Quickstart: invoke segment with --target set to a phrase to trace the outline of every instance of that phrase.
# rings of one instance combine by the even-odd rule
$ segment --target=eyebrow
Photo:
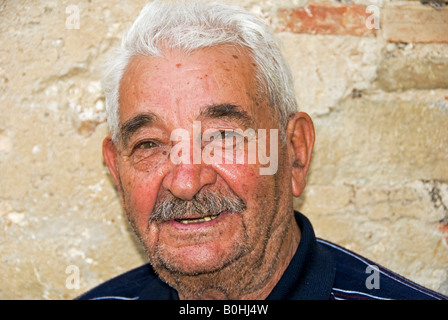
[[[252,117],[241,107],[237,105],[229,104],[216,104],[214,105],[208,106],[200,112],[200,117],[219,119],[233,120],[237,121],[241,124],[246,128],[253,127],[254,121]]]
[[[124,147],[126,148],[132,135],[136,133],[140,129],[151,125],[159,120],[158,116],[151,112],[144,112],[146,113],[141,113],[134,117],[126,121],[120,128],[120,137]]]

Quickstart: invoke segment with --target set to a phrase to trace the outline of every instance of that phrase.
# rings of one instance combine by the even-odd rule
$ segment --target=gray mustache
[[[234,194],[230,195],[224,195],[206,192],[208,193],[200,193],[195,195],[192,200],[184,200],[176,197],[169,193],[163,196],[158,200],[150,217],[150,222],[155,221],[161,222],[176,219],[184,218],[189,216],[191,217],[200,218],[217,214],[224,211],[229,211],[237,213],[247,209],[244,201]]]

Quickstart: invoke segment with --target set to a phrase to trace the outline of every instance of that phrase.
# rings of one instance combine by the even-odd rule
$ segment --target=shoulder
[[[317,238],[317,242],[323,247],[330,252],[336,264],[336,272],[335,279],[330,298],[338,300],[349,300],[353,299],[362,300],[387,300],[391,299],[398,300],[446,300],[448,298],[440,294],[415,283],[351,251],[327,241]]]
[[[157,281],[157,277],[148,263],[144,265],[136,268],[111,279],[105,282],[76,298],[76,300],[137,300],[141,291],[153,281]]]

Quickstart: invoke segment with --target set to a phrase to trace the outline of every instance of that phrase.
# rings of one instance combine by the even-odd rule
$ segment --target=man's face
[[[271,235],[285,223],[285,213],[291,199],[290,176],[281,164],[283,150],[279,144],[279,171],[270,175],[260,175],[261,162],[249,163],[247,155],[243,164],[227,163],[223,161],[175,163],[170,158],[170,151],[176,143],[169,138],[174,130],[182,129],[195,139],[193,123],[200,124],[200,133],[231,130],[267,129],[267,150],[270,149],[269,133],[271,129],[278,129],[277,120],[263,98],[257,95],[253,62],[244,51],[225,46],[195,51],[189,56],[167,51],[164,58],[140,56],[132,58],[122,78],[119,95],[121,132],[119,145],[116,150],[116,168],[112,170],[120,191],[124,208],[134,228],[141,239],[154,266],[180,274],[193,274],[214,272],[243,259],[250,259],[254,263],[264,254]],[[216,212],[189,208],[174,218],[154,217],[154,211],[174,201],[181,202],[181,207],[194,201],[197,206],[212,207],[211,202],[220,202],[226,199],[234,205],[217,206]],[[192,141],[190,156],[192,160],[195,146]]]

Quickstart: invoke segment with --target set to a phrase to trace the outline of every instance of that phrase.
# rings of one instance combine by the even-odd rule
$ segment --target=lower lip
[[[218,223],[231,213],[226,211],[221,213],[218,217],[212,220],[208,221],[194,223],[186,224],[181,223],[174,220],[171,220],[167,222],[173,227],[179,230],[196,230],[204,228],[212,227],[214,225]]]

